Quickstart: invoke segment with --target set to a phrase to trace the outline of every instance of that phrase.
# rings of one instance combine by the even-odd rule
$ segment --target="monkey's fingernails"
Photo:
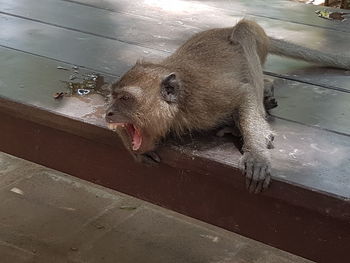
[[[256,190],[258,186],[259,182],[259,181],[253,179],[252,181],[251,179],[251,183],[249,187],[249,192],[251,193],[255,193]]]
[[[265,174],[265,179],[263,185],[263,189],[267,189],[269,187],[271,180],[270,169],[268,166],[265,171],[266,175]]]
[[[247,178],[250,178],[250,180],[253,176],[253,164],[250,162],[246,162],[245,165],[245,171]]]
[[[269,176],[267,176],[264,181],[263,185],[263,189],[267,189],[269,186],[271,181],[271,177]]]
[[[266,174],[266,168],[264,167],[260,169],[260,171],[258,181],[259,181],[256,189],[255,190],[255,194],[262,192],[263,188],[263,185],[267,175]]]
[[[256,194],[261,193],[262,192],[263,184],[264,181],[260,180],[260,182],[259,180],[256,188],[254,192]]]
[[[249,190],[250,188],[250,187],[252,180],[248,178],[246,178],[246,189]]]
[[[260,170],[261,170],[259,166],[257,164],[254,168],[252,176],[252,180],[250,185],[249,190],[250,193],[254,193],[255,192],[257,187],[258,187],[259,179]]]
[[[241,159],[238,165],[238,167],[243,173],[243,175],[245,175],[246,167],[246,163],[242,160]]]

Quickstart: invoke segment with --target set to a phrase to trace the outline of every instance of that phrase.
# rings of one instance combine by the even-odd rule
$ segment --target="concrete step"
[[[250,262],[269,263],[304,263],[312,262],[222,229],[162,208],[103,187],[79,179],[68,175],[0,152],[0,251],[2,263],[42,262],[99,263],[113,262],[124,263],[137,263],[141,262],[160,263],[188,263]]]

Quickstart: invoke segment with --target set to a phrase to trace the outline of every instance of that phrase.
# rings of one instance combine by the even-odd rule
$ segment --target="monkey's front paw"
[[[250,152],[245,152],[242,157],[240,161],[240,165],[242,170],[246,177],[246,186],[250,193],[259,193],[268,188],[271,180],[270,169],[270,162],[268,152],[266,155],[254,154]]]
[[[138,161],[145,164],[149,166],[155,166],[159,164],[161,160],[157,153],[153,152],[148,152],[146,153],[137,155],[136,157],[137,161]]]

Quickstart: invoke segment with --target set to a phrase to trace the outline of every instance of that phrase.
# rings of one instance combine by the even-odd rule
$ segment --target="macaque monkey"
[[[244,143],[242,148],[243,154],[240,162],[242,170],[246,177],[246,187],[250,192],[258,193],[267,188],[271,179],[271,160],[268,148],[271,148],[274,134],[266,120],[266,109],[276,107],[276,103],[266,90],[264,96],[264,80],[262,67],[269,53],[290,57],[337,68],[350,68],[350,59],[346,57],[328,54],[296,45],[285,41],[268,37],[262,28],[255,22],[243,19],[237,23],[234,27],[213,29],[196,34],[180,47],[171,55],[159,63],[154,63],[139,61],[119,80],[111,86],[111,101],[106,114],[106,120],[110,129],[117,131],[127,148],[138,158],[159,161],[159,157],[153,152],[159,141],[170,133],[180,136],[188,132],[199,130],[208,130],[232,124],[237,127],[242,135]]]

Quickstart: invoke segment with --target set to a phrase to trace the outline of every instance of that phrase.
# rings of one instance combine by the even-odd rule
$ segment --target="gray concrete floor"
[[[311,262],[306,260],[241,236],[187,217],[103,187],[83,181],[65,174],[0,152],[0,263],[43,262],[47,263],[62,262],[75,262],[152,263],[185,263],[189,262],[234,263],[292,263]]]

